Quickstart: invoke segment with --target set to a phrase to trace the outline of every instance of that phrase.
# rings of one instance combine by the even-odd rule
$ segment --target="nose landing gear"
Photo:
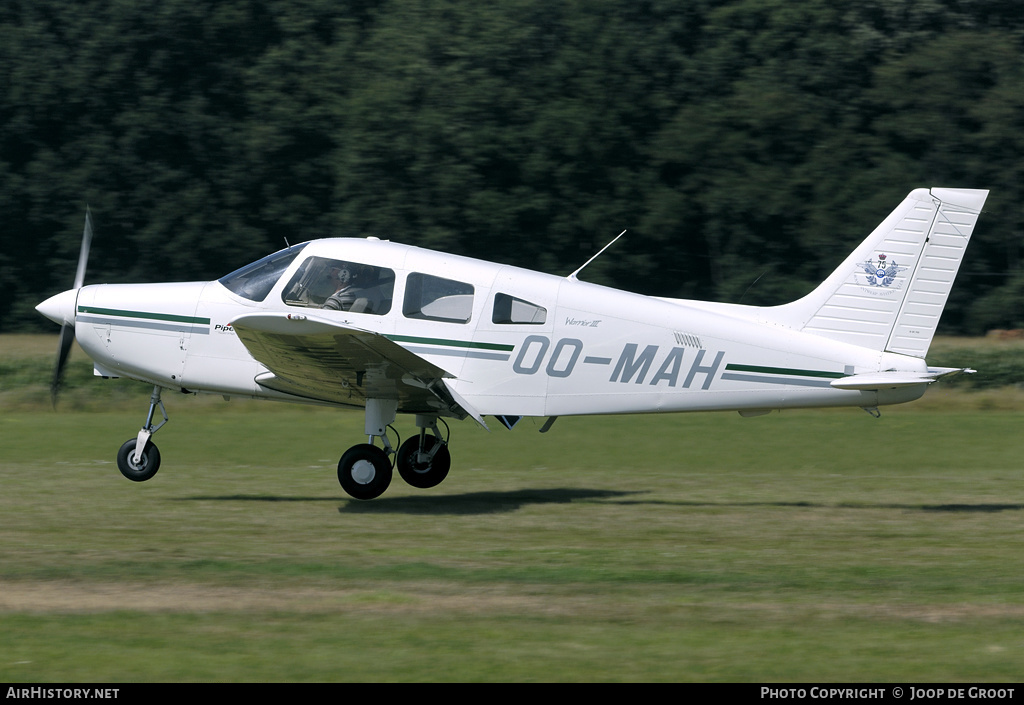
[[[141,482],[151,479],[158,471],[161,460],[159,450],[150,440],[152,435],[164,425],[169,419],[161,399],[161,389],[158,385],[154,387],[151,397],[149,410],[145,423],[136,438],[127,440],[121,447],[117,456],[117,464],[120,471],[126,478],[136,482]],[[152,422],[154,414],[158,407],[164,420],[154,427]]]

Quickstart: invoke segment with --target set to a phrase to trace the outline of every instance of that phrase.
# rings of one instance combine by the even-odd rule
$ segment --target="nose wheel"
[[[117,456],[117,464],[120,471],[127,479],[137,482],[141,482],[151,479],[159,469],[161,460],[159,451],[155,444],[148,441],[137,461],[135,451],[138,440],[133,438],[125,442],[121,447]]]

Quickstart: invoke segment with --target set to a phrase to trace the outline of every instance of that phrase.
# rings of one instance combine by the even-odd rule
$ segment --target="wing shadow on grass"
[[[552,488],[462,493],[463,494],[409,496],[392,498],[384,497],[370,501],[349,500],[338,508],[339,513],[387,514],[458,515],[492,514],[517,511],[524,506],[546,504],[569,504],[575,502],[646,506],[671,506],[681,508],[715,508],[768,507],[806,509],[889,509],[907,511],[962,513],[988,513],[1024,510],[1023,503],[976,503],[918,504],[841,502],[831,503],[800,501],[729,502],[660,500],[656,497],[634,498],[630,496],[645,493],[632,491],[593,490],[574,488]],[[314,497],[234,494],[234,495],[180,497],[178,501],[316,502],[337,502],[339,497]]]
[[[938,504],[859,503],[845,502],[829,503],[801,501],[745,502],[706,502],[684,501],[662,501],[654,499],[652,500],[625,500],[617,503],[626,504],[673,506],[694,508],[705,507],[721,508],[734,507],[760,507],[838,509],[894,509],[908,511],[979,513],[990,513],[1004,511],[1024,511],[1024,504],[1018,503]]]
[[[597,500],[613,500],[637,493],[629,492],[567,488],[527,489],[512,491],[475,492],[450,495],[432,495],[410,496],[390,498],[386,496],[372,501],[349,500],[338,508],[340,513],[388,514],[461,515],[491,514],[516,511],[526,505],[549,504],[567,504],[575,502]],[[339,497],[313,497],[233,494],[216,496],[204,495],[180,498],[175,501],[276,502],[338,502]]]
[[[390,499],[386,497],[368,502],[352,500],[338,508],[340,513],[397,514],[477,515],[513,512],[527,505],[550,504],[567,504],[584,501],[620,498],[635,493],[604,490],[593,490],[570,488],[554,488],[550,489],[526,489],[514,491],[475,492],[450,495],[438,495],[409,496]]]
[[[1006,511],[1015,511],[1024,510],[1024,504],[999,504],[993,503],[965,504],[956,503],[958,504],[946,504],[930,505],[926,504],[918,505],[891,505],[895,508],[915,509],[923,511],[944,512],[971,512],[982,513]],[[880,505],[886,507],[890,505]],[[845,505],[837,505],[842,507]]]
[[[773,507],[788,508],[862,509],[893,509],[907,511],[982,513],[1024,510],[1024,504],[965,504],[821,503],[797,501],[757,502],[722,502],[662,501],[655,498],[629,498],[642,492],[575,489],[526,489],[511,492],[479,492],[440,496],[412,496],[390,499],[384,498],[368,502],[352,500],[339,508],[339,513],[398,514],[489,514],[515,511],[526,505],[551,504],[566,504],[576,502],[590,502],[597,504],[677,506],[681,508]]]

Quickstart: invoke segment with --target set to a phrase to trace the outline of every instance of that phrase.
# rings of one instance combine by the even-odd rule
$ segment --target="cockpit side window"
[[[420,273],[412,273],[408,276],[403,307],[403,313],[407,318],[456,323],[469,323],[472,314],[474,287],[470,284]]]
[[[318,308],[376,315],[384,315],[391,310],[395,278],[394,270],[354,262],[320,257],[310,257],[304,261],[283,291],[282,298],[287,305],[311,308]]]
[[[492,323],[500,324],[539,325],[545,323],[547,312],[545,308],[527,301],[502,293],[496,293],[492,315]]]
[[[272,254],[233,272],[220,279],[220,283],[237,295],[256,302],[263,301],[288,267],[307,244],[303,243]]]

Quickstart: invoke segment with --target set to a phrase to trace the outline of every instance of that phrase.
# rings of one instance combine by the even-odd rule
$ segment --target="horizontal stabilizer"
[[[932,383],[941,378],[961,373],[972,373],[976,371],[969,368],[949,368],[929,367],[926,372],[889,371],[859,374],[845,377],[832,381],[831,386],[838,389],[868,391],[905,387]]]

